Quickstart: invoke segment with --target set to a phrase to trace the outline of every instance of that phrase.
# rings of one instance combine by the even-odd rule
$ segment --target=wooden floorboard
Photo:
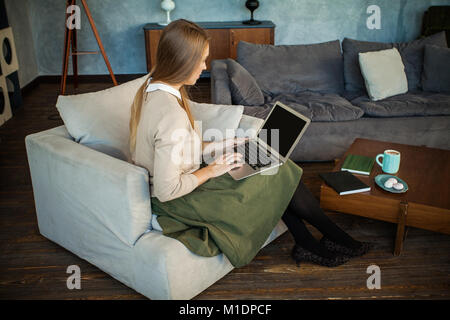
[[[286,233],[261,250],[249,265],[234,270],[199,295],[194,299],[450,299],[450,236],[413,228],[409,229],[403,252],[398,258],[392,255],[396,227],[389,223],[327,211],[328,216],[357,240],[374,242],[375,248],[363,257],[355,258],[336,268],[327,268],[307,263],[298,268],[289,256],[293,243],[291,235]],[[147,299],[96,267],[40,235],[37,223],[31,182],[24,141],[26,135],[62,125],[62,120],[49,120],[49,116],[58,115],[55,105],[58,94],[58,83],[41,83],[25,96],[23,106],[12,119],[0,127],[0,299]],[[334,167],[332,162],[320,163],[300,163],[304,171],[303,180],[318,199],[321,180],[317,175]],[[69,290],[66,286],[67,275],[66,270],[69,265],[78,265],[81,270],[81,290]],[[369,265],[378,265],[381,270],[381,290],[369,290],[365,284],[369,275],[366,271]],[[109,82],[83,83],[76,91],[69,85],[66,93],[72,94],[96,91],[111,87]],[[193,98],[201,103],[210,101],[209,82],[202,79],[193,92]],[[308,225],[314,236],[320,238],[320,233]]]

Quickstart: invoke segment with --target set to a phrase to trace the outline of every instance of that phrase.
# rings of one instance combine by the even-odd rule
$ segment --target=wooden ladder
[[[75,5],[76,0],[67,0],[66,8],[65,31],[65,36],[63,58],[62,77],[60,90],[60,94],[65,95],[67,72],[68,69],[69,53],[72,57],[73,75],[73,79],[74,87],[77,89],[78,85],[77,55],[94,54],[98,54],[100,51],[77,51],[76,30],[75,28],[69,29],[66,24],[68,19],[71,16],[67,12],[67,8],[72,5]],[[101,41],[91,14],[87,4],[85,0],[81,0],[82,4],[84,8],[94,34],[105,62],[108,69],[113,82],[116,87],[117,83],[110,64]]]

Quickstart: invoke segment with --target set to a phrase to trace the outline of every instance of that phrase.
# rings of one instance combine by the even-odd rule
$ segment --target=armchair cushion
[[[190,101],[190,107],[194,121],[201,121],[203,141],[210,141],[213,139],[217,139],[222,140],[222,139],[234,137],[242,116],[244,107],[241,105],[221,105],[201,103]]]
[[[236,136],[239,137],[244,137],[255,138],[258,130],[262,125],[264,121],[263,119],[243,114],[237,130],[236,131]],[[243,108],[247,108],[249,107],[245,107]]]
[[[250,105],[256,106],[264,104],[264,97],[262,92],[253,76],[243,67],[239,63],[232,59],[227,59],[227,69],[229,77],[232,102],[233,104],[242,105]]]
[[[59,95],[56,106],[61,116],[68,131],[75,141],[84,145],[120,159],[128,161],[130,159],[129,146],[129,124],[131,105],[138,89],[143,83],[147,75],[134,80],[100,91],[82,94],[63,96],[65,95]]]

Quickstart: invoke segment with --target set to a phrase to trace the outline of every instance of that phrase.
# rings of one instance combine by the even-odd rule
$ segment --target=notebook
[[[344,161],[340,170],[347,171],[359,174],[370,175],[370,173],[373,167],[376,158],[359,155],[349,154],[348,154]]]
[[[363,182],[348,171],[338,171],[334,172],[320,173],[319,176],[340,195],[344,195],[362,192],[370,191],[370,187]]]

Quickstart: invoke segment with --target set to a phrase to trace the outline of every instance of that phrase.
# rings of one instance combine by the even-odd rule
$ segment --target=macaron
[[[393,186],[393,182],[389,180],[387,180],[386,182],[385,180],[384,186],[387,188],[392,188]]]
[[[394,178],[389,178],[387,181],[393,182],[391,183],[394,184],[398,183],[398,180]]]
[[[397,190],[402,190],[404,187],[405,186],[401,183],[395,183],[394,185],[393,183],[393,188]]]

